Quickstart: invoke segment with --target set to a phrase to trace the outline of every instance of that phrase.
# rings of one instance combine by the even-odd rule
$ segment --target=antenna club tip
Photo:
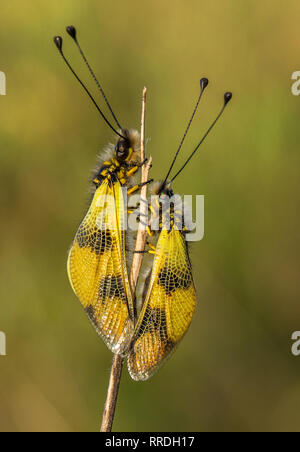
[[[226,92],[224,95],[224,101],[225,105],[231,100],[232,96],[232,92]]]
[[[67,33],[76,41],[76,36],[77,32],[75,27],[72,24],[71,26],[67,26],[66,29]]]
[[[204,78],[201,78],[200,82],[200,86],[202,91],[206,88],[209,83],[209,80],[207,78],[203,77]]]
[[[59,51],[62,52],[62,48],[63,40],[61,36],[55,36],[53,39],[54,42]]]

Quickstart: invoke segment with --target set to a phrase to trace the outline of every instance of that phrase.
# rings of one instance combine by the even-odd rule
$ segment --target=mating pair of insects
[[[128,260],[126,254],[129,232],[124,229],[125,215],[127,207],[122,188],[127,188],[130,194],[140,189],[143,184],[130,185],[135,174],[146,163],[139,160],[139,135],[137,131],[122,128],[114,113],[79,44],[75,28],[71,26],[66,29],[75,42],[104,99],[118,130],[113,127],[81,80],[77,75],[63,53],[61,37],[55,36],[54,41],[63,59],[90,98],[105,121],[118,137],[117,144],[109,149],[110,156],[101,163],[93,178],[94,194],[90,207],[77,232],[69,253],[67,267],[71,285],[95,328],[111,351],[127,358],[129,373],[134,380],[145,380],[152,376],[155,372],[170,355],[189,328],[196,306],[196,294],[186,239],[187,230],[181,217],[183,213],[172,206],[168,216],[163,208],[157,208],[156,213],[159,217],[159,228],[156,246],[150,245],[154,256],[151,268],[146,278],[141,309],[137,314],[135,297],[131,290],[128,273]],[[198,149],[223,112],[232,95],[228,91],[224,96],[224,103],[220,112],[188,159],[170,181],[169,177],[198,107],[202,95],[209,82],[205,77],[200,80],[200,93],[192,115],[164,182],[159,182],[154,185],[154,192],[162,198],[170,199],[173,195],[171,184],[182,171]],[[153,235],[150,222],[147,228],[149,235]]]

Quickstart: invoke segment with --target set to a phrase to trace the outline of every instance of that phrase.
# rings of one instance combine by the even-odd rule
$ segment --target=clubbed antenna
[[[100,114],[110,128],[120,137],[124,139],[127,139],[124,137],[112,126],[103,113],[93,97],[87,88],[78,76],[66,58],[64,54],[62,49],[63,41],[62,37],[56,35],[53,39],[56,46],[59,51],[59,52],[67,66],[80,84],[88,95]]]
[[[181,168],[171,180],[170,182],[173,182],[176,177],[181,173],[186,166],[197,151],[200,146],[204,141],[208,135],[215,125],[219,118],[220,118],[226,107],[226,106],[231,99],[232,97],[232,93],[227,91],[224,95],[224,103],[221,110],[214,121],[213,122],[204,135],[199,143],[189,157]]]
[[[77,33],[76,28],[72,25],[65,28],[67,32],[72,38],[76,44],[83,59],[87,67],[103,97],[106,104],[109,109],[112,116],[117,125],[121,130],[122,128],[111,107],[105,94],[103,89],[95,75],[83,51],[82,50],[77,38]]]
[[[165,185],[166,182],[172,170],[177,158],[182,146],[187,134],[195,115],[197,110],[203,93],[209,82],[210,81],[206,78],[201,78],[200,83],[200,93],[196,103],[196,105],[193,112],[188,124],[181,141],[177,150],[169,170],[165,178],[163,185]]]

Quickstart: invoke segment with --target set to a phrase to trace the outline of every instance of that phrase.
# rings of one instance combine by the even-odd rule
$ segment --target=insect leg
[[[145,185],[149,184],[149,183],[153,182],[153,179],[151,179],[143,183],[137,184],[134,186],[129,188],[127,192],[127,195],[130,195],[135,192],[139,190]]]

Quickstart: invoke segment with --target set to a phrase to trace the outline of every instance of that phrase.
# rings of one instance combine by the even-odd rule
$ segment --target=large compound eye
[[[126,160],[127,156],[128,158],[130,143],[129,144],[128,140],[120,139],[117,144],[115,149],[116,151],[116,157],[121,160]]]

